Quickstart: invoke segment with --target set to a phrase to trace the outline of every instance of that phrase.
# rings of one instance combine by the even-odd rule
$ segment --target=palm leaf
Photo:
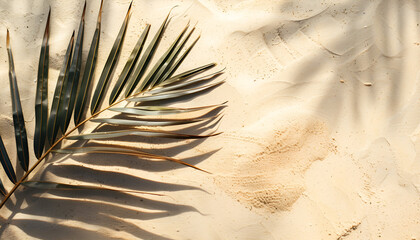
[[[169,86],[165,86],[163,87],[159,86],[148,92],[148,94],[153,95],[165,92],[167,92],[179,89],[184,88],[191,85],[199,85],[206,82],[214,79],[222,75],[224,73],[220,71],[218,71],[218,72],[210,74],[209,75],[197,78],[187,81],[176,82],[172,84]]]
[[[91,113],[93,114],[97,112],[100,104],[102,102],[105,92],[107,86],[110,79],[111,73],[114,68],[116,64],[117,59],[120,54],[122,45],[126,31],[131,11],[132,3],[130,3],[127,13],[122,25],[119,33],[115,41],[107,60],[104,68],[101,75],[92,99],[91,108]]]
[[[163,36],[165,30],[169,22],[168,23],[169,13],[163,22],[143,55],[138,64],[137,64],[133,73],[129,79],[127,84],[127,88],[125,94],[126,97],[130,96],[134,91],[141,79],[143,75],[146,71],[156,51]]]
[[[42,43],[40,57],[38,71],[37,88],[35,102],[35,123],[34,144],[34,148],[35,156],[39,159],[42,155],[44,147],[46,140],[46,132],[48,117],[48,80],[49,58],[49,29],[50,17],[51,9],[48,14],[47,21],[43,41]]]
[[[199,36],[188,48],[183,54],[175,63],[171,63],[171,65],[168,65],[169,69],[166,69],[166,73],[159,79],[159,84],[163,81],[171,77],[176,71],[188,55],[196,44],[200,38]],[[180,47],[182,48],[186,42],[186,40]],[[189,34],[188,37],[186,39],[187,41],[190,36]],[[173,59],[175,60],[176,59],[176,55]],[[176,53],[179,54],[180,50]],[[193,32],[192,30],[191,33]]]
[[[139,87],[137,92],[140,92],[146,89],[150,86],[154,86],[160,76],[159,72],[165,69],[165,64],[169,64],[167,63],[171,61],[171,56],[174,52],[174,51],[181,40],[181,39],[186,32],[189,26],[188,24],[178,36],[169,48],[161,57],[145,78],[141,83]]]
[[[145,96],[129,98],[128,101],[133,102],[146,102],[162,100],[166,100],[174,98],[182,97],[193,94],[210,89],[220,85],[224,83],[224,81],[220,81],[220,82],[210,84],[200,87],[189,89],[176,90],[168,92],[153,95],[149,96]]]
[[[139,57],[141,52],[144,45],[150,29],[150,25],[148,24],[147,24],[145,29],[140,37],[131,54],[119,78],[116,83],[110,96],[109,103],[110,104],[114,103],[117,99],[121,93],[126,84],[133,69]]]
[[[16,183],[17,182],[17,178],[16,177],[15,172],[11,163],[8,155],[6,150],[2,139],[0,135],[0,160],[3,167],[9,179],[12,183]]]
[[[59,75],[56,85],[56,88],[54,94],[51,110],[48,122],[48,128],[47,133],[50,144],[52,145],[56,139],[60,128],[60,123],[64,121],[64,118],[59,118],[60,114],[59,113],[60,107],[63,103],[63,98],[65,89],[64,88],[64,82],[68,75],[69,70],[70,66],[70,62],[74,40],[74,32],[73,32],[65,55],[63,64],[61,69]]]
[[[186,80],[197,75],[209,70],[216,66],[216,63],[210,63],[184,72],[177,75],[164,80],[163,82],[158,85],[161,86],[165,86],[173,84],[177,82]],[[222,73],[219,71],[214,74]]]
[[[29,161],[29,157],[27,137],[26,129],[24,120],[20,98],[16,76],[13,57],[11,48],[10,43],[10,37],[9,30],[7,30],[7,42],[6,42],[8,54],[9,64],[9,73],[10,89],[12,101],[13,117],[14,126],[15,132],[16,145],[19,162],[24,171],[28,171]]]
[[[86,106],[89,102],[88,97],[88,92],[90,88],[96,66],[99,44],[101,28],[101,17],[103,4],[103,0],[101,0],[101,3],[98,16],[96,28],[93,36],[85,67],[83,76],[77,93],[74,114],[74,121],[75,125],[79,124],[82,120],[82,118],[85,112],[84,110]]]
[[[69,124],[74,107],[77,91],[79,80],[81,64],[82,64],[82,50],[83,46],[84,26],[84,22],[86,7],[86,1],[85,3],[79,27],[77,39],[74,46],[73,55],[71,63],[68,72],[68,76],[69,77],[65,78],[63,89],[64,87],[64,92],[62,102],[59,107],[58,116],[60,120],[60,127],[63,133],[66,132]]]
[[[43,143],[41,137],[34,144],[38,161],[28,170],[29,162],[27,162],[24,176],[17,181],[13,168],[1,141],[0,148],[2,154],[1,162],[9,178],[16,185],[8,193],[0,181],[0,194],[5,195],[0,207],[2,207],[11,195],[21,184],[28,187],[41,189],[63,189],[63,190],[107,190],[104,186],[76,185],[48,181],[29,181],[27,179],[30,173],[52,152],[65,154],[95,154],[95,153],[135,156],[145,161],[169,161],[202,171],[207,171],[177,158],[145,152],[141,148],[128,147],[120,144],[107,144],[106,140],[123,140],[128,137],[136,136],[149,139],[149,138],[168,138],[173,140],[200,139],[220,135],[213,131],[205,134],[203,129],[212,127],[197,127],[214,119],[221,119],[219,112],[227,103],[189,108],[161,106],[159,100],[176,100],[181,97],[199,95],[222,84],[224,80],[215,83],[209,83],[222,74],[221,70],[201,77],[197,75],[202,74],[215,67],[215,62],[187,70],[173,77],[174,74],[196,44],[199,38],[197,38],[184,50],[195,29],[195,27],[188,32],[188,24],[160,57],[150,71],[147,70],[168,26],[170,14],[168,14],[143,54],[142,53],[150,28],[148,24],[135,45],[115,85],[113,86],[109,102],[110,105],[100,109],[106,90],[111,81],[111,76],[117,64],[130,17],[132,2],[101,73],[97,86],[95,88],[91,103],[91,115],[84,119],[86,106],[89,104],[90,87],[96,66],[101,31],[101,13],[102,13],[103,0],[98,14],[96,28],[91,42],[82,79],[78,82],[82,61],[83,34],[84,35],[84,19],[86,14],[86,3],[85,4],[76,40],[74,39],[74,31],[68,46],[56,85],[47,127],[39,125],[36,136],[47,136],[50,147],[43,153],[43,148],[35,144]],[[37,87],[37,100],[48,99],[44,93],[47,90],[49,20],[46,27],[42,47],[38,82],[42,87]],[[16,119],[23,123],[23,114],[20,106],[19,93],[17,89],[16,77],[8,38],[9,63],[10,62],[10,81],[14,114],[21,117]],[[94,132],[72,134],[88,121],[100,124],[112,125],[104,128],[98,128]],[[188,128],[194,128],[202,133],[198,135],[183,133],[187,128],[181,129],[175,132],[167,130],[169,126],[191,124]],[[60,148],[59,144],[66,140],[80,141],[81,146]],[[24,125],[15,122],[16,136],[23,136]],[[111,117],[99,117],[105,111],[119,112],[120,114]],[[67,131],[72,113],[74,114],[75,127]],[[99,146],[92,147],[83,145],[93,139]],[[125,98],[117,100],[125,88]],[[44,111],[49,107],[44,104],[41,106]],[[58,138],[59,131],[61,130],[62,136]],[[137,128],[145,125],[145,129]],[[126,105],[134,104],[133,108]],[[26,140],[26,135],[20,139]],[[178,114],[192,114],[196,116]]]

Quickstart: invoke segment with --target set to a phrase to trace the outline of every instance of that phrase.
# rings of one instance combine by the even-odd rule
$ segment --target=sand
[[[110,156],[52,156],[42,167],[33,179],[93,184],[166,194],[162,196],[100,192],[70,192],[23,189],[18,191],[8,206],[0,211],[1,220],[0,239],[274,239],[285,240],[420,239],[420,137],[419,67],[420,51],[420,2],[413,0],[283,0],[275,1],[261,0],[233,1],[211,0],[164,0],[156,1],[136,0],[121,57],[113,81],[116,79],[146,23],[152,24],[152,35],[172,7],[178,4],[162,45],[164,49],[188,21],[197,25],[201,39],[182,68],[186,69],[214,61],[227,72],[220,78],[226,80],[225,84],[205,95],[179,105],[196,106],[229,102],[218,128],[224,134],[201,141],[140,143],[146,148],[183,159],[213,173],[207,174],[169,163],[141,162],[134,158],[117,158]],[[10,28],[19,87],[31,146],[34,126],[34,93],[39,52],[49,4],[52,8],[51,43],[50,97],[53,91],[68,40],[78,25],[83,5],[82,0],[60,1],[2,1],[0,5],[0,80],[4,87],[0,88],[0,132],[11,157],[15,159],[5,43],[6,28]],[[130,0],[105,1],[98,67],[102,67],[128,7]],[[85,40],[89,43],[92,36],[100,1],[88,1]],[[85,131],[91,129],[96,125],[87,125]],[[0,179],[8,182],[4,173]],[[88,49],[86,44],[83,54],[87,54]]]

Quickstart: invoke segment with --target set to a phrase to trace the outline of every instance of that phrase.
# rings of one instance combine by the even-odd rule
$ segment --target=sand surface
[[[234,239],[293,240],[420,239],[420,137],[420,2],[415,0],[175,0],[135,0],[132,14],[122,54],[113,79],[115,81],[146,23],[152,24],[152,35],[174,5],[173,19],[162,44],[164,50],[188,21],[196,25],[201,38],[182,68],[186,69],[217,61],[219,70],[225,67],[225,84],[205,95],[179,105],[196,106],[229,102],[219,126],[222,135],[201,141],[130,143],[181,158],[213,173],[207,174],[169,163],[143,162],[135,158],[123,158],[112,156],[54,156],[47,161],[32,179],[92,184],[166,194],[162,197],[108,192],[74,192],[21,189],[1,213],[0,239]],[[68,40],[78,25],[83,6],[83,0],[60,1],[0,0],[0,132],[12,159],[16,159],[8,79],[7,55],[5,45],[6,28],[10,29],[19,87],[31,147],[34,127],[34,102],[39,52],[49,4],[52,9],[50,48],[50,96],[52,96]],[[129,4],[129,0],[105,0],[98,69],[102,69]],[[89,44],[95,26],[100,0],[88,0],[87,7],[85,41]],[[12,187],[5,175],[0,175],[7,188]],[[88,51],[88,44],[84,44],[84,57]],[[88,125],[86,131],[95,126]]]

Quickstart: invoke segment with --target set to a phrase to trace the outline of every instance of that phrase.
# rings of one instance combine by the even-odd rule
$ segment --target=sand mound
[[[286,120],[278,119],[279,114],[274,114],[259,121],[236,134],[229,136],[238,140],[243,143],[234,142],[235,146],[240,146],[231,167],[231,174],[218,177],[216,181],[229,194],[240,202],[249,207],[271,212],[287,210],[301,195],[305,189],[303,178],[304,173],[314,161],[321,160],[326,157],[332,146],[328,130],[325,123],[318,119],[303,115],[296,116]]]

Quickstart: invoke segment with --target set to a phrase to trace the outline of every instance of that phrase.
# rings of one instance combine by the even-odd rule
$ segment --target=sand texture
[[[0,239],[139,239],[338,240],[420,240],[420,110],[420,1],[414,0],[168,0],[135,0],[126,38],[113,80],[115,82],[147,22],[152,24],[151,34],[155,33],[164,18],[174,5],[173,18],[162,42],[161,54],[189,21],[196,26],[201,39],[184,63],[181,71],[211,62],[218,62],[217,70],[226,68],[221,80],[226,79],[226,83],[206,94],[190,101],[178,102],[179,107],[217,104],[229,101],[222,120],[214,126],[224,134],[204,140],[171,141],[155,140],[147,142],[137,138],[127,141],[127,145],[139,146],[168,156],[181,158],[212,173],[207,174],[171,163],[140,161],[136,158],[105,155],[56,155],[49,157],[32,179],[90,184],[165,194],[161,196],[95,191],[45,191],[21,188],[0,212]],[[6,44],[6,27],[10,30],[18,80],[31,153],[34,124],[34,102],[39,53],[48,10],[51,5],[50,70],[49,92],[52,96],[69,38],[78,25],[83,7],[84,0],[55,1],[0,0],[0,132],[12,160],[16,159],[8,75]],[[105,0],[97,69],[102,69],[129,4],[129,0]],[[85,42],[89,44],[94,31],[100,0],[88,0],[87,6]],[[9,190],[12,186],[2,172],[1,178]],[[83,131],[93,130],[96,124],[88,124]],[[86,43],[82,52],[85,59],[89,49]]]

